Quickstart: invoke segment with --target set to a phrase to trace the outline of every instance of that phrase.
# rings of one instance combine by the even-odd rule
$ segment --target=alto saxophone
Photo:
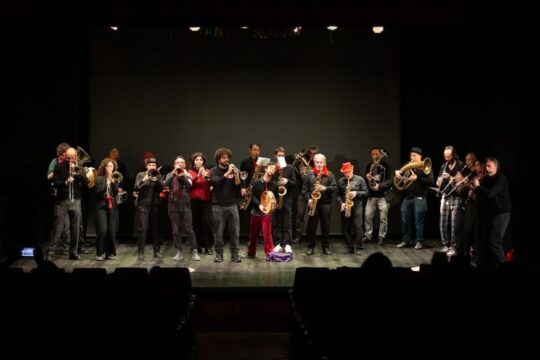
[[[309,216],[314,216],[315,214],[318,200],[321,198],[321,192],[317,190],[313,190],[311,194],[312,204],[312,205],[308,212]],[[317,176],[316,181],[314,185],[314,189],[318,188],[318,185],[321,185],[321,183],[322,169]]]
[[[350,199],[351,185],[352,184],[348,184],[346,188],[345,199],[345,203],[344,201],[345,206],[344,213],[345,218],[350,218],[351,216],[351,210],[354,205],[354,202]]]
[[[279,198],[277,207],[280,211],[283,207],[284,201],[284,198],[287,193],[287,188],[283,185],[279,185],[278,190],[278,192]],[[282,170],[281,168],[280,173],[278,180],[278,185],[280,181],[282,178],[283,180],[283,168]]]

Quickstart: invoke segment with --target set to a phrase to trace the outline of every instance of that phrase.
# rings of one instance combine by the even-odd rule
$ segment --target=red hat
[[[150,158],[154,158],[157,156],[153,155],[155,154],[149,151],[148,151],[144,153],[143,158],[146,159]]]
[[[342,164],[340,171],[341,172],[353,171],[354,170],[354,166],[349,162],[347,162]]]

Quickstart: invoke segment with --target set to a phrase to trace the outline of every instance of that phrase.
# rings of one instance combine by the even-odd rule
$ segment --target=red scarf
[[[106,195],[105,198],[107,201],[107,203],[108,209],[112,209],[113,207],[113,196],[111,195]]]
[[[327,176],[329,175],[328,170],[326,164],[325,167],[324,165],[322,169],[321,173],[322,171],[322,176]],[[313,172],[316,175],[314,176],[318,176],[319,172],[319,171],[316,167],[315,169],[314,167]]]

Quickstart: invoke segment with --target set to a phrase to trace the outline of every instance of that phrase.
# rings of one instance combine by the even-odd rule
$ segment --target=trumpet
[[[185,175],[185,170],[183,168],[179,167],[178,167],[176,168],[175,168],[174,172],[177,176],[181,177]]]
[[[198,177],[203,176],[205,181],[207,182],[210,181],[210,175],[209,171],[208,171],[203,167],[205,166],[201,166],[198,171]]]

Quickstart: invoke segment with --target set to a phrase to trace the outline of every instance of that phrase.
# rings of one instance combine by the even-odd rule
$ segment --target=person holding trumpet
[[[96,213],[96,261],[102,261],[106,259],[113,260],[116,258],[116,237],[118,225],[118,221],[116,197],[119,191],[119,183],[123,180],[123,175],[117,171],[118,167],[116,161],[110,158],[104,158],[98,166],[96,184],[94,189]]]
[[[232,150],[222,147],[216,150],[215,155],[216,166],[212,169],[210,177],[210,183],[212,187],[212,211],[214,226],[215,250],[216,254],[214,262],[223,262],[223,246],[224,248],[223,233],[226,226],[229,230],[229,236],[231,255],[231,261],[236,262],[241,262],[239,254],[239,242],[240,224],[238,208],[236,200],[241,182],[239,169],[235,165],[230,163],[232,156]]]
[[[181,228],[184,229],[191,248],[192,260],[196,261],[200,260],[197,247],[197,242],[192,225],[192,216],[190,198],[190,194],[192,186],[192,175],[185,169],[186,165],[185,159],[181,156],[177,156],[174,162],[172,171],[166,175],[165,182],[165,186],[171,189],[168,193],[168,213],[171,224],[173,241],[176,253],[173,259],[178,261],[183,259],[181,239]]]
[[[134,187],[134,191],[138,191],[137,205],[135,217],[138,242],[138,260],[144,260],[144,251],[147,234],[150,228],[152,229],[152,240],[153,244],[154,258],[161,258],[158,228],[159,206],[159,195],[163,188],[163,182],[162,177],[157,167],[157,159],[152,157],[147,159],[146,164],[146,171],[139,172],[136,176]]]
[[[264,168],[264,173],[262,177],[254,180],[252,191],[252,204],[250,222],[250,234],[247,255],[250,258],[254,258],[256,253],[258,235],[262,228],[264,243],[264,248],[265,256],[269,254],[273,250],[272,225],[272,214],[277,206],[277,201],[278,187],[277,183],[273,178],[276,171],[276,163],[269,163],[265,166],[261,164]]]
[[[197,238],[199,252],[204,248],[206,254],[213,255],[212,249],[214,244],[214,238],[212,229],[211,212],[210,170],[205,167],[206,162],[206,158],[204,154],[200,152],[196,152],[191,155],[191,165],[189,171],[192,177],[192,186],[190,195],[192,215],[193,228]]]

